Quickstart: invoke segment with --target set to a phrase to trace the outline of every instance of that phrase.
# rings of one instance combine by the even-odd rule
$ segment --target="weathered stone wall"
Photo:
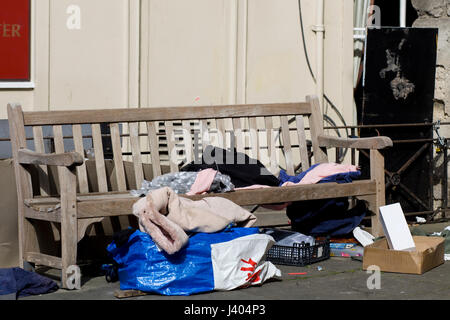
[[[434,121],[450,122],[450,0],[411,0],[412,5],[418,11],[418,17],[412,27],[427,27],[438,28],[438,46],[437,57],[435,90],[434,105]],[[441,207],[441,188],[443,158],[442,154],[436,154],[435,159],[436,163],[434,196],[435,194],[435,207]],[[450,125],[442,125],[438,133],[443,137],[450,139]],[[438,214],[437,218],[441,217]]]

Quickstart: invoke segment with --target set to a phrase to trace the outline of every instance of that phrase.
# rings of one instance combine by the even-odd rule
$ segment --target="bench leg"
[[[383,236],[384,234],[380,220],[379,215],[379,207],[385,205],[385,183],[384,160],[384,156],[377,150],[370,150],[370,171],[371,179],[376,181],[376,195],[372,197],[372,199],[370,202],[370,209],[376,214],[371,218],[372,230],[372,235],[376,237]]]
[[[74,171],[64,167],[65,168],[60,168],[60,177],[62,178],[61,189],[61,247],[62,283],[61,287],[68,289],[80,289],[81,274],[77,265],[76,266],[77,258],[78,228],[77,219],[76,186],[76,176]]]
[[[31,252],[40,252],[39,243],[38,243],[36,231],[31,222],[19,215],[19,226],[18,230],[19,234],[19,267],[24,269],[28,269],[31,265],[26,261],[26,253]]]
[[[55,240],[52,228],[48,221],[36,220],[28,220],[19,214],[19,226],[18,230],[19,234],[19,266],[25,270],[33,272],[35,267],[31,264],[39,264],[42,260],[35,261],[41,254],[47,256],[57,256],[57,249],[55,244]],[[19,212],[23,212],[26,208],[19,205]]]

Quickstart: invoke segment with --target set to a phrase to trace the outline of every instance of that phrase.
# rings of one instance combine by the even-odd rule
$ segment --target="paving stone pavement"
[[[282,279],[269,281],[259,286],[223,292],[215,292],[199,294],[187,297],[183,296],[164,296],[152,294],[120,300],[320,300],[324,299],[339,300],[392,300],[410,299],[431,300],[450,300],[450,265],[449,261],[421,275],[416,275],[381,272],[379,288],[369,288],[368,283],[373,286],[374,282],[369,277],[373,274],[362,270],[362,263],[349,258],[331,257],[330,259],[304,267],[298,267],[277,265],[282,272]],[[119,289],[119,282],[108,283],[103,276],[83,279],[81,290],[66,290],[62,289],[50,294],[21,298],[28,300],[118,300],[114,295],[115,291]],[[289,273],[305,273],[305,275],[289,275]],[[317,270],[320,265],[321,271]]]
[[[303,267],[276,265],[282,272],[282,279],[269,281],[259,286],[223,292],[214,292],[185,296],[164,296],[153,294],[123,299],[119,299],[114,296],[115,291],[119,289],[119,282],[108,283],[104,276],[87,277],[82,279],[82,290],[66,290],[62,289],[50,294],[20,298],[24,300],[156,300],[183,300],[187,301],[206,300],[256,300],[260,301],[277,300],[418,300],[450,300],[450,260],[421,275],[380,272],[379,288],[372,288],[374,283],[369,277],[373,274],[362,270],[362,262],[354,259],[341,257],[332,257],[327,260]],[[426,232],[441,231],[450,223],[423,226]],[[56,271],[52,269],[43,274],[53,277],[58,280]],[[302,275],[291,275],[288,273],[306,273]]]

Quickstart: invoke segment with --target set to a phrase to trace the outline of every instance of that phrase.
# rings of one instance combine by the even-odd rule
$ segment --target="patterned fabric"
[[[189,172],[184,172],[168,173],[157,177],[150,181],[144,180],[140,189],[130,191],[132,195],[138,197],[147,195],[149,191],[158,189],[164,187],[168,187],[175,191],[178,194],[187,194],[196,180],[198,172]],[[232,191],[234,187],[229,176],[217,172],[211,185],[209,192],[219,193]]]

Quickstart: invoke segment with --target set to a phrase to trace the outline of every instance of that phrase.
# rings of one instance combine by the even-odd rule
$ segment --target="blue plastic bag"
[[[189,239],[188,245],[173,255],[168,255],[164,251],[160,251],[149,235],[138,230],[129,237],[128,242],[119,247],[113,241],[106,249],[119,266],[118,273],[121,290],[138,290],[165,295],[188,295],[215,290],[213,269],[211,257],[211,245],[232,240],[241,237],[259,233],[259,228],[229,228],[220,232],[214,233],[195,233]]]

